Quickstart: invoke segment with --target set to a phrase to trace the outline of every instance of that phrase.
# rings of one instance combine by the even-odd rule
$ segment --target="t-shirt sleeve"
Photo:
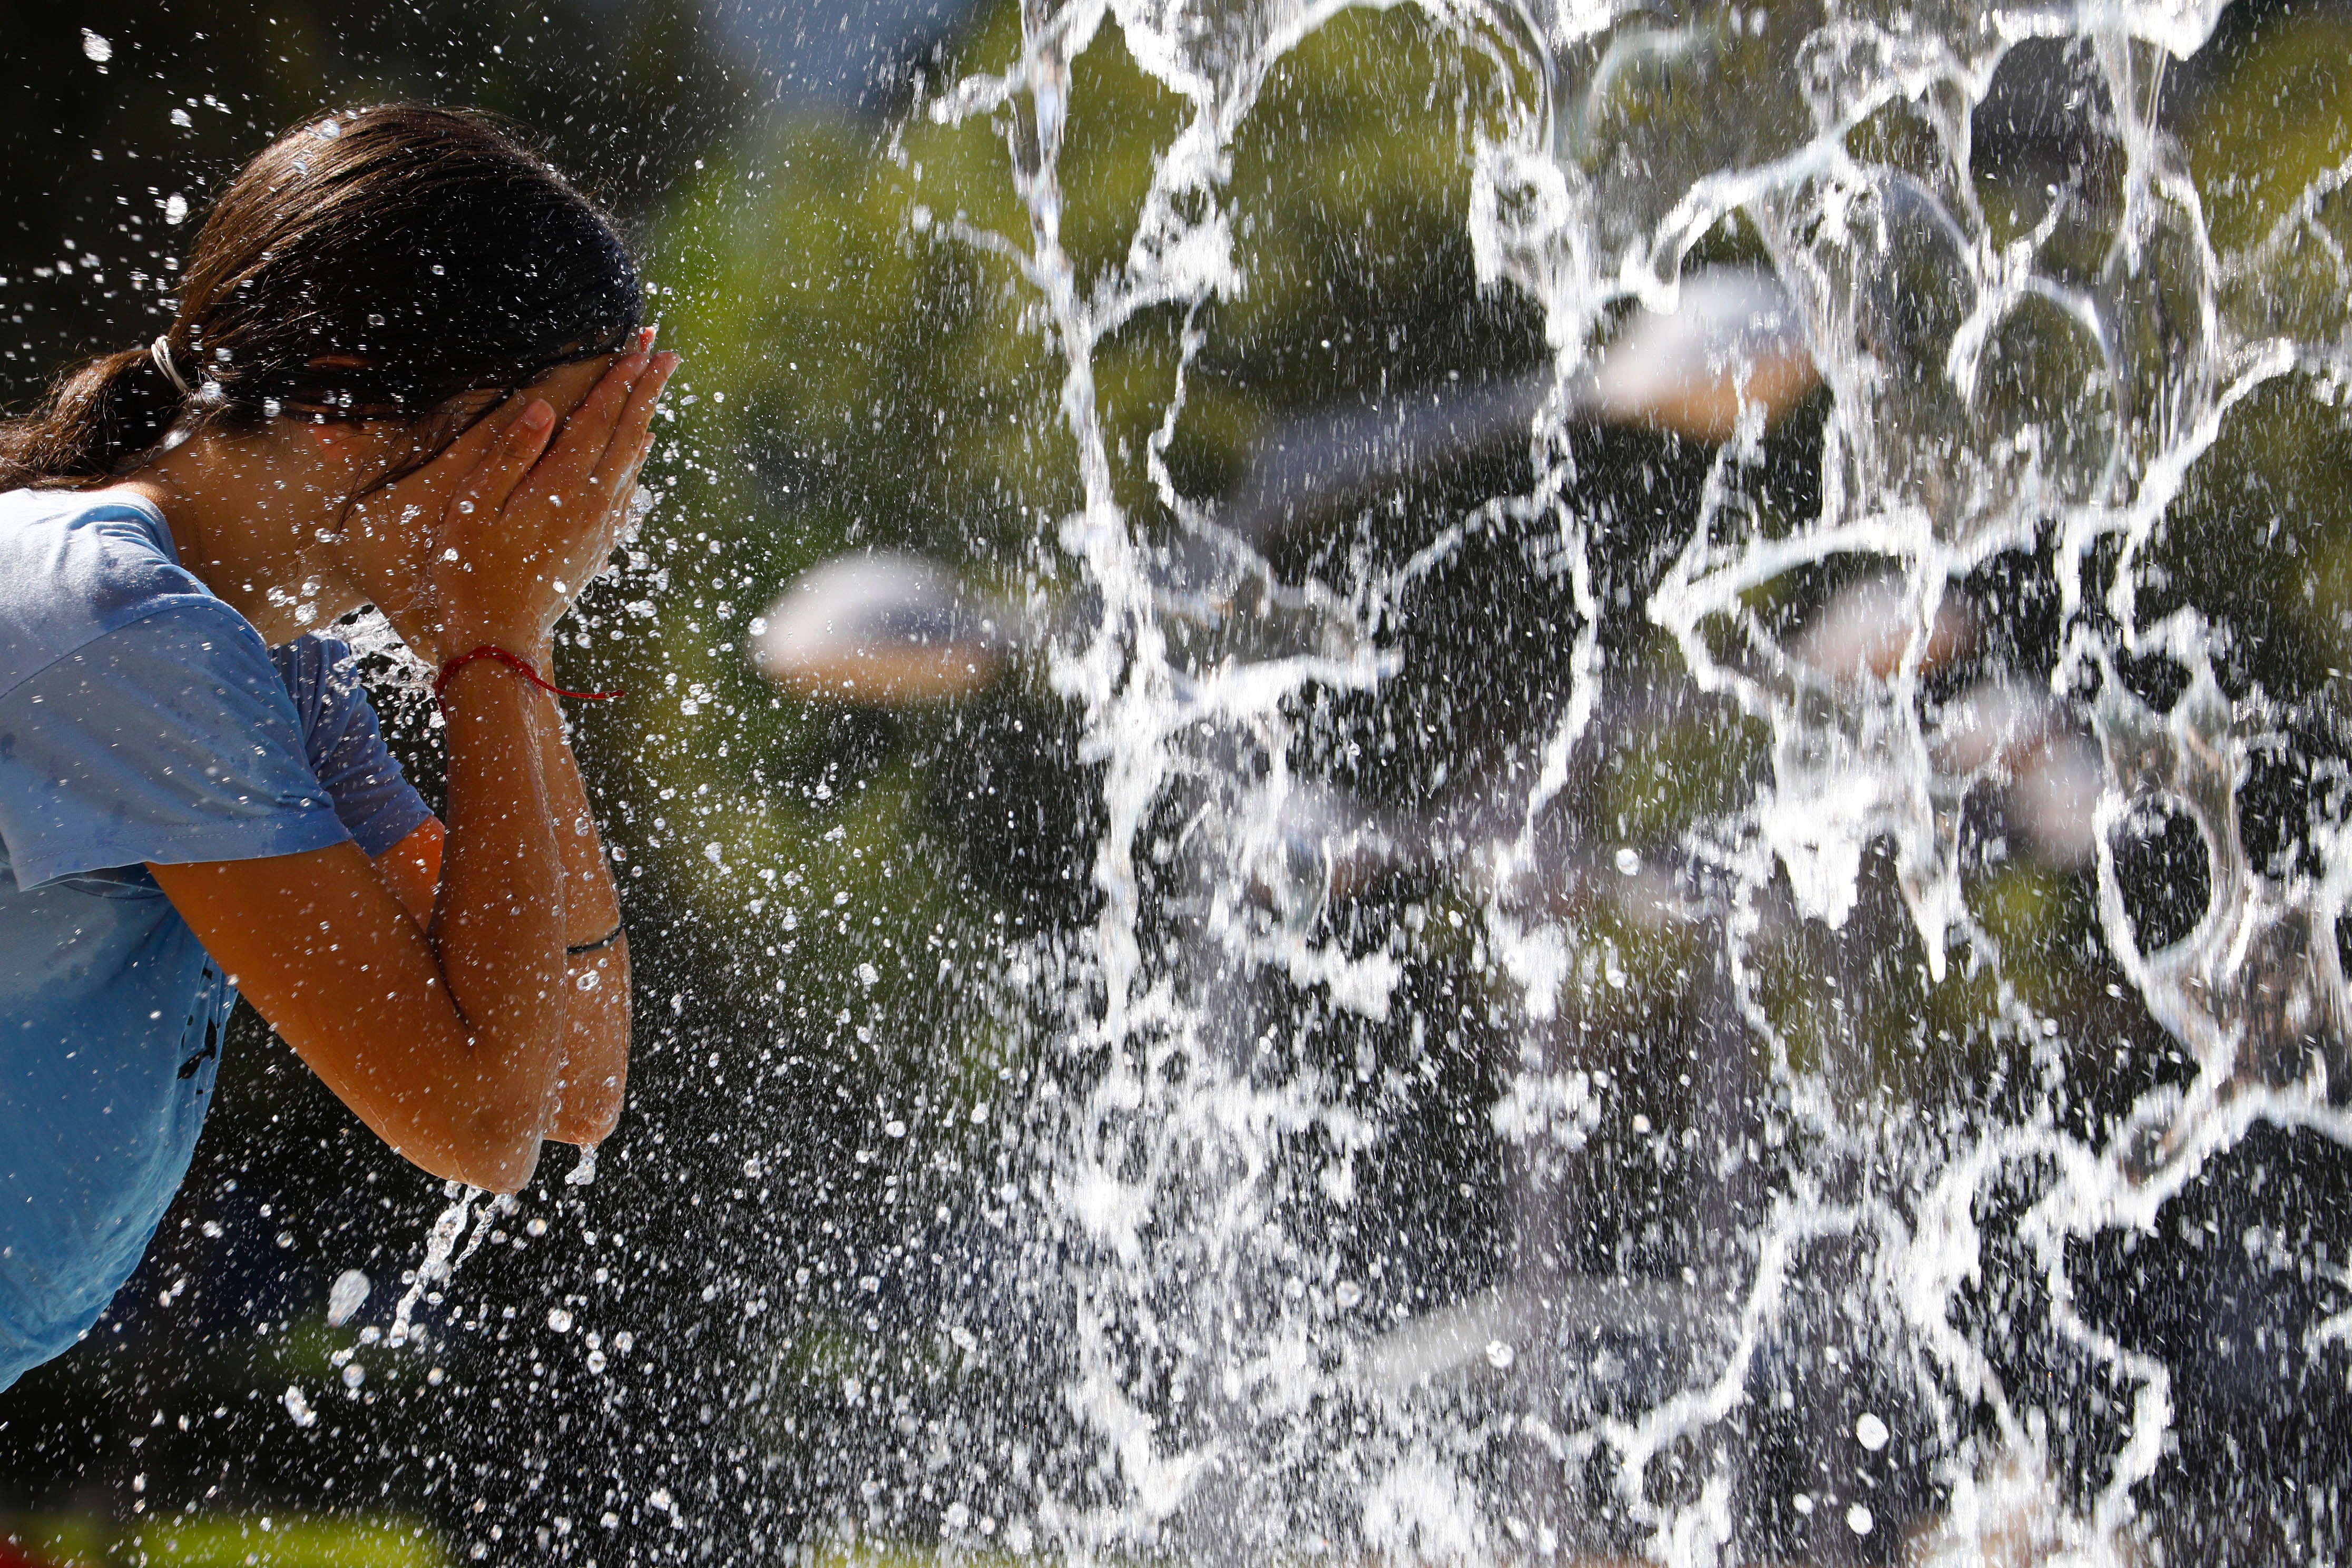
[[[270,651],[270,657],[293,703],[310,767],[327,792],[339,819],[366,854],[383,855],[434,816],[389,751],[347,645],[339,640],[307,635]]]
[[[350,838],[307,757],[294,707],[257,632],[226,605],[190,595],[85,643],[0,697],[0,837],[20,889],[69,875],[147,862],[181,863],[264,858],[316,849]]]

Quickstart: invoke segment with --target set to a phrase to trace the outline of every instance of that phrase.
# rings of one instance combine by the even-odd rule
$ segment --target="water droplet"
[[[1885,1448],[1889,1442],[1891,1434],[1885,1424],[1875,1414],[1864,1413],[1855,1423],[1854,1436],[1866,1450],[1875,1453]]]
[[[96,63],[103,64],[112,59],[113,47],[107,37],[85,27],[81,32],[83,52],[88,58]]]
[[[330,1326],[340,1327],[346,1323],[368,1298],[372,1286],[368,1276],[358,1268],[344,1270],[334,1279],[330,1291],[327,1319]]]
[[[298,1426],[308,1427],[315,1423],[317,1416],[299,1385],[289,1385],[282,1397],[284,1406]]]
[[[573,1319],[571,1311],[560,1307],[550,1309],[547,1317],[548,1326],[556,1332],[567,1332],[572,1326]]]
[[[1615,852],[1614,862],[1617,869],[1623,875],[1632,876],[1639,873],[1643,866],[1640,853],[1629,847],[1620,848]]]
[[[1514,1363],[1517,1357],[1514,1348],[1507,1342],[1498,1340],[1490,1342],[1486,1347],[1485,1355],[1489,1364],[1498,1370],[1507,1370]]]
[[[1874,1527],[1874,1519],[1870,1510],[1861,1503],[1856,1503],[1849,1508],[1845,1516],[1845,1521],[1850,1531],[1857,1536],[1865,1536],[1871,1533]]]

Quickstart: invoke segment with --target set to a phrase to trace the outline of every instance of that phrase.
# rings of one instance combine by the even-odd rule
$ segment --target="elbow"
[[[576,1094],[567,1087],[564,1102],[549,1136],[554,1141],[585,1148],[599,1144],[615,1131],[623,1105],[623,1097],[616,1079],[607,1085]]]
[[[555,1141],[585,1148],[599,1144],[614,1131],[625,1102],[627,1071],[625,1049],[621,1052],[601,1052],[584,1062],[577,1059],[568,1067],[566,1078],[559,1083],[557,1109],[548,1136]]]
[[[512,1194],[527,1184],[535,1172],[546,1130],[537,1106],[530,1115],[484,1109],[437,1137],[398,1145],[399,1152],[414,1164],[434,1175],[495,1194]]]
[[[470,1163],[476,1173],[468,1179],[471,1184],[496,1194],[509,1195],[520,1192],[534,1175],[542,1145],[542,1139],[535,1132],[527,1139],[508,1143],[504,1147],[482,1150]]]
[[[542,1141],[535,1132],[527,1139],[513,1139],[432,1152],[402,1150],[411,1163],[436,1176],[500,1195],[519,1193],[534,1174]]]

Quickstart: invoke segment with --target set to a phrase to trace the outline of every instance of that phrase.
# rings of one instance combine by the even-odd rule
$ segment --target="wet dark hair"
[[[37,413],[0,423],[0,489],[77,487],[122,474],[148,458],[172,434],[287,416],[424,420],[472,393],[515,389],[559,364],[627,347],[644,313],[637,271],[611,219],[499,124],[478,111],[394,103],[315,119],[277,139],[247,163],[211,208],[187,258],[174,319],[160,350],[142,347],[94,358],[59,376]]]

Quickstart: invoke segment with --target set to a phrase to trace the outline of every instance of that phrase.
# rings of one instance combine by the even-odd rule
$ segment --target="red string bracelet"
[[[441,666],[432,689],[437,705],[441,705],[444,692],[460,668],[476,659],[492,659],[521,674],[530,684],[557,697],[591,700],[607,700],[625,695],[625,690],[599,691],[577,691],[562,689],[545,679],[529,662],[497,646],[484,645],[447,659]]]

